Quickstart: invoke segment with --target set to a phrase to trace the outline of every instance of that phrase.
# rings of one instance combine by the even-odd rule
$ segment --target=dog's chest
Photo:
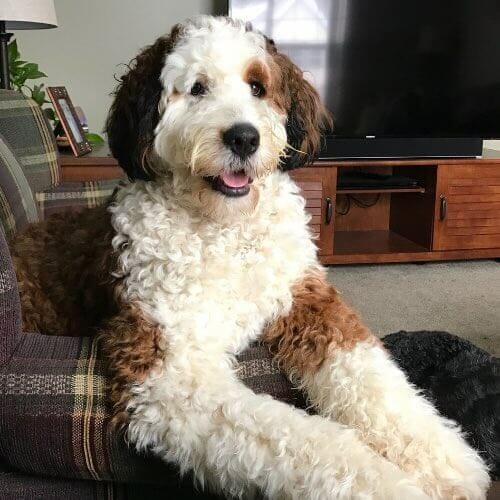
[[[261,330],[266,320],[287,310],[291,305],[291,286],[311,266],[316,264],[315,249],[309,234],[303,200],[297,195],[295,185],[282,175],[263,188],[262,196],[266,196],[253,216],[225,227],[193,216],[188,211],[149,186],[141,184],[131,188],[114,209],[113,222],[118,234],[114,241],[115,248],[122,246],[121,261],[124,273],[127,298],[146,304],[152,314],[171,331],[188,332],[192,335],[239,338],[244,339],[255,337]]]

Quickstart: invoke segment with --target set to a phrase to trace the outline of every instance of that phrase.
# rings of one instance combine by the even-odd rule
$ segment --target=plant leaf
[[[38,64],[34,63],[28,63],[22,67],[23,71],[25,72],[26,78],[27,79],[35,79],[40,78],[48,76],[47,75],[39,70],[38,68]]]
[[[35,73],[30,75],[28,78],[31,79],[35,79],[44,78],[48,76],[43,72],[39,71]]]
[[[104,143],[105,142],[103,138],[98,134],[94,133],[88,133],[86,134],[86,138],[90,144],[99,145]]]
[[[26,72],[24,69],[24,67],[20,68],[16,76],[14,76],[13,81],[14,82],[16,86],[20,86],[24,85],[24,84],[27,79]]]
[[[38,71],[38,64],[34,63],[26,63],[25,67],[24,67],[26,71],[30,72],[37,71]]]
[[[46,116],[50,121],[54,121],[56,119],[54,111],[52,108],[45,108],[43,111]]]
[[[19,59],[17,60],[12,62],[11,63],[9,59],[9,63],[10,67],[12,70],[13,68],[15,69],[24,65],[28,62]]]
[[[33,80],[47,77],[47,75],[39,69],[38,64],[24,61],[20,59],[20,54],[18,48],[16,38],[8,45],[10,77],[12,85],[17,90],[21,92],[27,80]],[[47,102],[45,98],[45,92],[41,92],[41,87],[34,86],[33,90],[27,87],[30,92],[31,96],[40,106]]]
[[[17,40],[15,39],[8,44],[8,55],[10,64],[11,64],[19,59],[20,55],[17,45]]]
[[[31,96],[34,101],[41,107],[42,107],[46,100],[45,98],[46,94],[44,90],[42,90],[44,85],[42,84],[40,85],[34,85],[34,86],[31,92]]]

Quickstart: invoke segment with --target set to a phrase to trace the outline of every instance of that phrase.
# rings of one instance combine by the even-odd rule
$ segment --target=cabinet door
[[[311,227],[313,234],[317,240],[318,254],[322,256],[333,254],[333,246],[334,232],[333,228],[335,209],[335,195],[336,189],[337,169],[333,167],[318,167],[312,166],[292,171],[290,174],[301,189],[306,202],[306,209],[311,215]]]
[[[433,250],[456,250],[467,249],[500,248],[500,165],[482,163],[478,165],[439,165],[436,193],[433,246]]]

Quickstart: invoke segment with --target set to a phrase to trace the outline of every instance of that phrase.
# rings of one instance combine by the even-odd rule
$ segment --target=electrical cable
[[[362,201],[350,194],[345,194],[345,209],[341,210],[337,208],[339,203],[336,204],[335,213],[343,216],[347,215],[350,211],[351,207],[351,200],[356,205],[361,208],[368,208],[372,207],[376,205],[380,199],[382,193],[378,193],[375,198],[373,202],[366,203]]]

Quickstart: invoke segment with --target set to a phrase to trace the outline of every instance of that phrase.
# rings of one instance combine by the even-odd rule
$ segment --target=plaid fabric
[[[13,473],[0,474],[0,497],[4,500],[92,500],[100,499],[107,500],[119,500],[128,498],[122,485],[103,482],[67,480],[51,478],[43,478]]]
[[[238,374],[240,379],[257,394],[269,394],[277,399],[302,409],[306,408],[306,402],[303,393],[292,386],[288,378],[279,369],[273,361],[268,348],[264,345],[254,344],[238,356]]]
[[[3,233],[0,226],[0,367],[9,360],[13,352],[21,330],[21,310],[16,277],[11,261],[7,244]],[[2,460],[0,455],[0,471],[2,464]]]
[[[114,431],[110,424],[110,411],[104,395],[105,379],[104,364],[99,357],[96,343],[87,338],[47,337],[36,334],[24,334],[17,345],[14,356],[9,363],[0,368],[0,456],[11,469],[28,474],[65,478],[88,479],[103,481],[117,480],[123,482],[163,482],[176,480],[176,473],[158,460],[137,455],[127,447],[123,435]]]
[[[178,500],[191,500],[196,499],[213,500],[222,498],[214,495],[198,493],[193,489],[191,481],[183,480],[170,485],[130,484],[48,478],[42,478],[14,473],[0,474],[0,499],[5,500],[127,500],[163,500],[167,499]]]
[[[92,208],[106,202],[121,180],[108,180],[110,181],[88,182],[66,182],[55,188],[42,192],[35,193],[41,220],[54,213],[66,211],[78,211],[87,208]]]
[[[6,90],[0,90],[0,131],[17,156],[33,192],[43,191],[60,183],[60,171],[57,160],[57,151],[54,137],[49,125],[41,109],[33,100],[26,98],[19,92]]]
[[[29,185],[18,160],[6,141],[0,133],[0,224],[3,228],[4,232],[8,239],[12,237],[16,231],[22,230],[31,222],[36,222],[38,219],[37,207]]]
[[[0,370],[0,455],[10,468],[30,474],[67,478],[128,482],[178,483],[176,470],[151,457],[139,456],[126,446],[123,435],[116,432],[110,426],[111,413],[105,395],[105,364],[99,355],[97,343],[88,338],[48,337],[36,334],[24,334],[17,346],[14,358]],[[240,376],[247,385],[259,392],[266,392],[297,405],[304,401],[282,374],[277,371],[266,348],[261,346],[253,346],[240,359]]]

